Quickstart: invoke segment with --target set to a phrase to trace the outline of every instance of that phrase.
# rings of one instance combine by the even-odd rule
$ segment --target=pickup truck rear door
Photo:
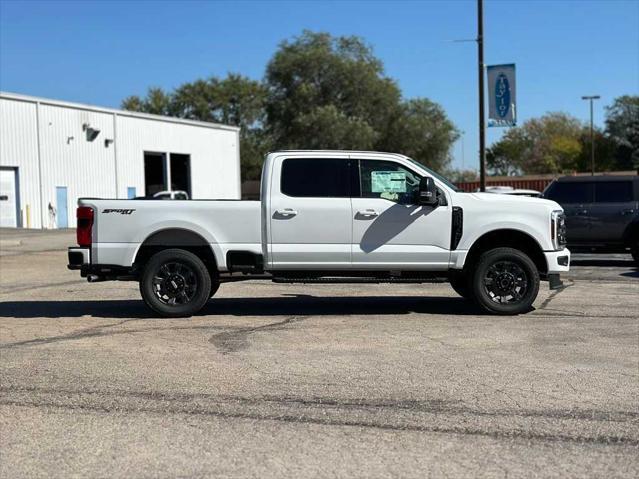
[[[272,269],[283,270],[306,269],[349,269],[351,264],[351,249],[352,235],[349,158],[286,158],[275,162],[273,171],[269,212],[270,230],[269,246]]]
[[[450,253],[450,242],[452,215],[450,206],[443,204],[436,207],[416,205],[417,193],[421,177],[409,168],[397,162],[385,160],[361,159],[353,168],[359,167],[359,194],[354,194],[352,201],[353,234],[352,255],[353,269],[402,270],[444,270],[448,268]]]

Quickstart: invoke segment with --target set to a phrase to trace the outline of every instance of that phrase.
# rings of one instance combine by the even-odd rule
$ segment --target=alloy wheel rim
[[[499,304],[515,304],[522,301],[529,289],[529,285],[528,276],[520,264],[512,261],[497,261],[489,267],[484,277],[483,282],[485,291],[492,301]]]
[[[180,262],[168,262],[161,265],[152,280],[153,290],[157,298],[164,304],[171,306],[176,306],[188,303],[192,300],[196,293],[198,284],[197,277],[194,270],[187,264]]]

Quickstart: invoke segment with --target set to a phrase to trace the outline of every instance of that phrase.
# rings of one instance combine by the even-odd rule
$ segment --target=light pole
[[[484,44],[483,21],[483,0],[477,0],[477,37],[473,39],[451,40],[454,42],[476,42],[478,47],[478,79],[479,101],[479,163],[480,185],[480,191],[485,192],[486,186],[485,168],[486,156],[485,121],[484,62]]]
[[[591,175],[594,176],[595,172],[595,161],[594,138],[593,115],[593,101],[600,99],[600,95],[593,95],[589,96],[581,96],[582,100],[589,100],[590,104],[590,128],[591,150]]]
[[[486,189],[485,166],[485,114],[484,110],[485,106],[484,93],[484,68],[483,27],[483,0],[477,0],[477,10],[478,30],[477,34],[478,56],[478,78],[479,100],[479,135],[480,157],[480,191],[484,193]]]
[[[462,130],[461,133],[461,146],[462,166],[462,172],[465,168],[465,156],[464,139],[465,131]]]

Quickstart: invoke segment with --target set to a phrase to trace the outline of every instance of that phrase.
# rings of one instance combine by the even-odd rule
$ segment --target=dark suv
[[[631,252],[635,261],[639,266],[639,176],[575,176],[560,178],[552,182],[543,193],[543,197],[557,202],[565,209],[568,247],[574,251],[611,252]]]

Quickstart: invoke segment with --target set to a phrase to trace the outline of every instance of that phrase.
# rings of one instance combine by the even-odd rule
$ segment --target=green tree
[[[172,116],[173,112],[171,107],[172,99],[171,95],[166,93],[160,87],[152,87],[148,89],[146,97],[142,98],[135,96],[130,96],[124,99],[122,103],[122,108],[130,111],[134,111],[167,116]]]
[[[517,127],[507,131],[502,138],[486,150],[486,162],[491,174],[499,176],[507,176],[518,175],[525,171],[524,164],[533,147],[533,142],[526,134],[523,128]]]
[[[619,164],[615,156],[616,149],[614,140],[602,130],[595,127],[593,131],[595,152],[595,170],[600,172],[607,171],[613,171],[623,169]],[[592,167],[591,140],[589,126],[583,128],[580,139],[582,147],[581,152],[577,160],[577,166],[574,170],[579,172],[591,171]]]
[[[561,112],[547,114],[541,117],[528,120],[522,126],[513,128],[507,131],[505,135],[487,151],[487,164],[492,173],[501,175],[559,173],[578,170],[583,148],[582,138],[584,129],[583,124],[577,119]]]
[[[619,169],[626,170],[635,168],[639,168],[639,96],[624,95],[615,99],[612,105],[606,107],[606,133],[614,143],[614,155]]]
[[[394,81],[384,76],[381,61],[374,57],[370,48],[357,37],[333,37],[328,34],[305,31],[292,41],[283,42],[267,66],[266,81],[270,92],[267,107],[268,127],[278,148],[306,148],[308,144],[323,143],[323,139],[308,127],[331,116],[338,120],[337,128],[347,125],[364,134],[357,140],[362,142],[361,148],[371,148],[371,135],[360,124],[366,124],[376,132],[387,124],[390,114],[395,110],[401,95]],[[329,142],[337,137],[340,133],[329,133],[326,147],[337,147]]]
[[[391,119],[383,137],[376,145],[378,150],[402,153],[437,171],[443,172],[447,168],[450,161],[449,153],[452,145],[459,137],[458,131],[449,119],[441,106],[425,98],[418,98],[402,102],[397,109],[397,114]]]
[[[373,149],[378,135],[371,125],[361,118],[348,116],[334,105],[319,106],[307,113],[301,114],[292,120],[292,128],[298,135],[290,137],[291,142],[284,143],[291,147],[309,149],[351,149],[368,150]]]
[[[211,77],[207,80],[200,79],[193,82],[183,84],[175,90],[172,96],[172,110],[180,117],[190,119],[228,124],[250,129],[260,126],[264,118],[264,104],[266,97],[266,90],[262,83],[237,74],[230,73],[224,78]]]
[[[395,81],[385,76],[382,63],[373,53],[371,48],[358,37],[333,37],[329,34],[306,31],[292,41],[283,42],[268,65],[265,80],[269,90],[267,105],[267,127],[276,148],[322,148],[375,150],[400,152],[411,156],[436,170],[442,170],[449,162],[449,150],[459,134],[440,106],[426,99],[402,101],[400,91]]]

